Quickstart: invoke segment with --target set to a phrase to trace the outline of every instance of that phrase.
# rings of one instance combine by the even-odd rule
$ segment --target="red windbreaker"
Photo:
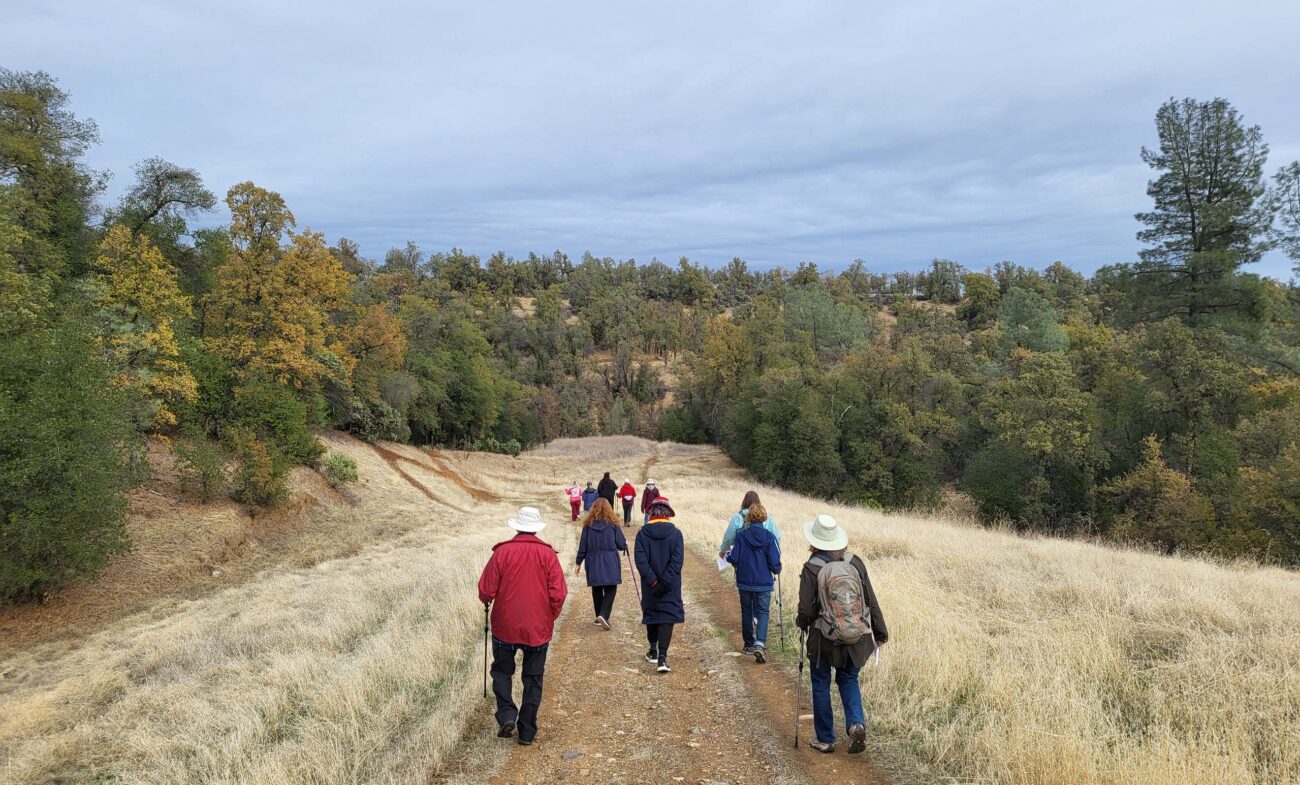
[[[513,538],[496,545],[480,579],[478,589],[481,602],[492,602],[491,619],[492,637],[507,643],[538,646],[551,641],[554,623],[560,614],[567,594],[567,587],[561,566],[553,548],[531,533],[520,533]]]
[[[620,489],[618,493],[619,498],[624,501],[627,502],[634,500],[637,494],[635,488],[629,483],[625,483]]]

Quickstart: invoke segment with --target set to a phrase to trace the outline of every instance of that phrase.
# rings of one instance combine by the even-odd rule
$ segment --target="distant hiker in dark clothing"
[[[607,500],[599,499],[584,519],[576,558],[575,575],[586,562],[587,584],[591,589],[595,614],[594,623],[605,630],[611,630],[609,620],[618,586],[621,582],[621,552],[627,552],[628,548],[624,535],[617,523],[616,515]]]
[[[589,511],[599,497],[597,491],[592,487],[591,483],[587,483],[586,487],[582,494],[583,510],[585,512]]]
[[[577,521],[581,512],[582,498],[582,489],[577,481],[573,481],[571,485],[566,490],[566,496],[571,508],[571,521]]]
[[[659,495],[651,504],[648,511],[649,523],[638,531],[635,541],[635,560],[642,584],[642,623],[646,625],[649,647],[646,660],[657,664],[658,673],[671,673],[667,658],[674,625],[685,622],[681,588],[681,576],[684,554],[683,534],[670,522],[675,513],[667,498]]]
[[[719,558],[726,558],[728,552],[731,548],[737,534],[745,524],[747,514],[752,505],[760,502],[758,493],[751,489],[744,496],[739,510],[729,521],[719,548]],[[767,520],[762,523],[762,527],[774,535],[779,546],[781,539],[781,533],[774,520],[769,516]]]
[[[649,506],[659,495],[659,490],[654,480],[648,479],[642,495],[640,509],[643,514],[643,524],[647,524],[649,520]]]
[[[624,521],[624,526],[630,525],[632,507],[637,495],[635,488],[631,483],[629,479],[625,479],[618,492],[619,498],[623,505]]]
[[[744,653],[754,656],[757,663],[765,663],[765,647],[770,615],[770,601],[774,583],[773,575],[780,573],[782,568],[779,545],[774,535],[763,527],[768,517],[762,503],[755,502],[749,507],[745,525],[735,537],[735,541],[726,558],[736,569],[736,585],[739,592],[742,637],[744,641]]]
[[[616,503],[616,498],[618,490],[618,485],[615,481],[611,479],[609,472],[605,472],[597,487],[598,495],[608,501],[612,508]]]
[[[490,606],[493,655],[491,670],[499,738],[509,738],[517,727],[519,745],[531,745],[537,732],[536,719],[541,700],[546,656],[555,621],[560,614],[567,594],[567,585],[555,550],[536,536],[545,526],[536,507],[523,507],[507,524],[520,533],[496,546],[478,582],[479,600]],[[516,653],[523,649],[522,683],[523,687],[522,706],[517,708],[513,700],[513,677],[516,666]]]
[[[822,752],[833,752],[836,738],[830,692],[832,669],[844,709],[850,754],[865,751],[866,731],[858,674],[872,653],[888,641],[888,632],[864,563],[860,558],[847,552],[848,536],[831,516],[822,514],[804,526],[804,532],[813,553],[802,568],[796,625],[807,632],[807,655],[810,662],[815,736],[809,745]]]

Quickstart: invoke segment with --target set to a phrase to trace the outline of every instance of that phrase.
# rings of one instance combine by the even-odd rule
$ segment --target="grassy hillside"
[[[478,701],[481,611],[472,584],[509,511],[525,501],[541,502],[552,522],[545,535],[570,563],[576,542],[560,489],[571,479],[595,479],[603,469],[640,482],[648,472],[666,488],[695,555],[708,557],[748,483],[717,450],[630,439],[562,440],[516,459],[495,455],[423,452],[330,436],[330,446],[357,457],[362,480],[345,494],[317,492],[311,476],[295,479],[296,506],[275,524],[281,557],[262,544],[247,565],[234,553],[190,572],[196,579],[216,568],[236,584],[217,591],[204,584],[182,600],[164,594],[94,632],[15,648],[0,662],[0,754],[8,782],[422,782],[484,706]],[[872,733],[888,768],[928,782],[940,777],[1009,783],[1272,783],[1300,781],[1300,746],[1293,729],[1300,712],[1300,577],[1286,571],[1176,559],[1074,542],[1025,538],[956,523],[840,507],[765,488],[758,488],[783,530],[789,562],[801,561],[800,523],[819,511],[831,511],[851,532],[853,549],[867,557],[893,635],[880,666],[863,674]],[[178,508],[176,517],[150,519],[184,531],[195,511]],[[146,545],[125,559],[164,559],[166,549]],[[794,609],[795,580],[787,580],[785,606]],[[260,543],[255,519],[246,535]]]

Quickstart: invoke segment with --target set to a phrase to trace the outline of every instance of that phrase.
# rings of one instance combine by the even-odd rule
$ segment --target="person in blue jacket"
[[[773,576],[781,572],[780,550],[775,536],[762,525],[768,517],[762,503],[755,501],[749,506],[745,524],[735,537],[734,544],[726,558],[736,568],[736,583],[739,593],[742,635],[744,642],[744,653],[753,655],[758,664],[765,663],[765,647],[770,615],[770,601],[773,588]]]
[[[684,547],[683,534],[670,522],[675,513],[666,496],[659,496],[653,500],[647,510],[649,522],[639,530],[635,539],[635,561],[643,588],[641,601],[642,611],[642,622],[646,627],[649,649],[646,656],[647,661],[657,664],[657,672],[664,674],[671,672],[667,658],[674,625],[685,622],[681,587]]]
[[[625,538],[612,507],[605,499],[599,499],[584,519],[576,559],[575,576],[586,562],[587,584],[591,588],[595,615],[595,624],[605,630],[612,629],[609,621],[618,587],[621,583],[621,552],[628,552],[628,547]]]
[[[588,482],[585,489],[582,494],[583,508],[583,512],[589,512],[599,497],[597,490]]]
[[[756,491],[750,490],[744,495],[739,512],[733,515],[728,524],[719,548],[719,558],[726,558],[727,554],[732,547],[735,537],[745,524],[746,516],[752,505],[761,501]],[[767,520],[760,525],[774,535],[779,546],[781,539],[780,531],[773,519],[769,516]]]

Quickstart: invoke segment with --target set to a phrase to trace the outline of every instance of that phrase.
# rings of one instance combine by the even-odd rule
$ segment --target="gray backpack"
[[[865,596],[865,589],[861,575],[851,562],[852,556],[846,553],[842,560],[831,561],[821,556],[814,556],[812,562],[822,564],[817,575],[817,588],[821,614],[815,623],[824,638],[833,642],[848,645],[856,644],[861,639],[872,635],[869,611]]]

